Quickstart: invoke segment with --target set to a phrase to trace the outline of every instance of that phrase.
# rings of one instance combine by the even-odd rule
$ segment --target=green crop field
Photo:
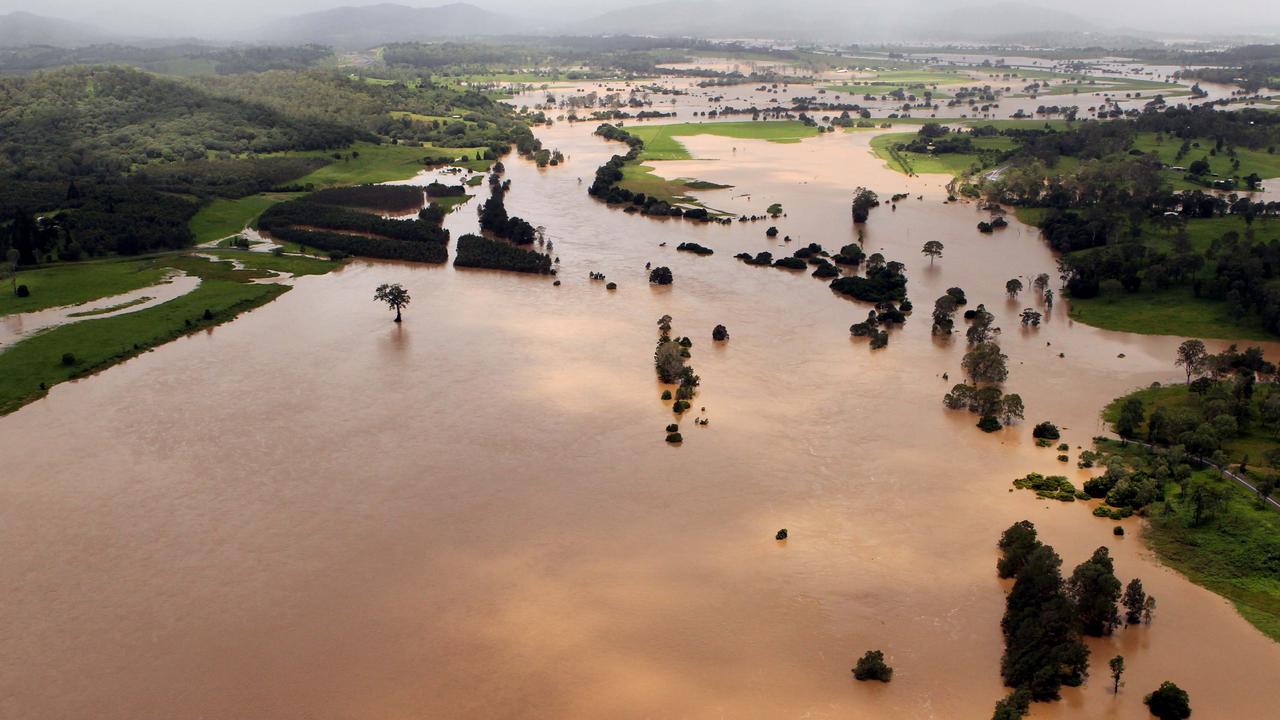
[[[694,136],[703,134],[734,138],[767,140],[772,142],[793,143],[818,134],[818,129],[797,121],[764,122],[760,121],[736,121],[732,122],[686,123],[627,127],[627,131],[645,141],[645,152],[641,155],[640,160],[675,160],[692,159],[687,150],[676,138],[684,136]]]
[[[29,286],[30,297],[18,298],[6,288],[0,294],[0,316],[69,305],[76,305],[100,298],[121,294],[156,284],[165,274],[164,269],[155,267],[149,260],[132,259],[128,260],[105,260],[63,264],[18,272],[16,283]]]

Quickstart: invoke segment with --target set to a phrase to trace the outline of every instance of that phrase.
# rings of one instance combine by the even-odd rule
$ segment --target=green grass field
[[[444,160],[453,160],[463,156],[474,157],[477,152],[483,152],[486,148],[460,148],[412,147],[401,145],[359,143],[340,153],[343,157],[295,181],[300,184],[313,184],[317,187],[366,184],[408,179],[424,168],[422,160],[428,157]],[[302,156],[313,156],[326,157],[332,154],[324,151],[309,151],[291,154]],[[349,156],[352,149],[360,154],[352,160]]]
[[[1159,94],[1168,97],[1190,94],[1189,88],[1185,86],[1158,81],[1124,78],[1086,77],[1077,81],[1055,82],[1040,90],[1037,96],[1074,94],[1081,93],[1114,93],[1137,92],[1149,97]],[[1028,94],[1015,92],[1008,97],[1024,97]]]
[[[1208,161],[1211,171],[1224,178],[1234,177],[1239,178],[1255,173],[1265,179],[1280,177],[1280,154],[1240,147],[1235,150],[1241,166],[1238,170],[1232,170],[1232,160],[1225,150],[1211,155],[1210,150],[1214,148],[1215,140],[1207,138],[1192,139],[1193,147],[1179,160],[1177,156],[1183,139],[1169,136],[1161,141],[1157,133],[1139,133],[1133,146],[1139,150],[1157,155],[1163,163],[1187,167],[1194,161],[1203,159]],[[1200,187],[1180,180],[1183,174],[1169,170],[1168,175],[1178,189]]]
[[[1123,401],[1130,397],[1135,397],[1142,401],[1147,417],[1157,407],[1174,410],[1184,407],[1194,409],[1188,384],[1179,383],[1164,386],[1140,389],[1113,401],[1103,410],[1103,417],[1108,422],[1114,424],[1118,418]],[[1223,450],[1233,464],[1246,454],[1253,459],[1254,470],[1259,469],[1267,451],[1280,446],[1280,437],[1266,429],[1260,421],[1244,425],[1245,430],[1240,436],[1232,438],[1223,443]],[[1147,432],[1144,424],[1140,433]],[[1258,399],[1254,399],[1256,413]],[[1170,357],[1171,368],[1173,361]]]
[[[49,387],[67,380],[92,374],[178,337],[231,320],[240,313],[269,302],[290,288],[283,285],[250,283],[252,279],[270,276],[269,269],[298,274],[318,274],[339,266],[333,262],[303,258],[275,257],[269,254],[228,251],[218,251],[218,256],[235,257],[246,264],[247,270],[235,271],[230,262],[215,262],[189,255],[172,255],[120,263],[161,275],[169,268],[182,269],[203,279],[194,291],[151,308],[115,317],[85,320],[44,330],[0,352],[0,414],[6,414],[44,395]],[[72,266],[83,280],[92,281],[107,264],[87,263]],[[65,353],[74,357],[71,364],[64,361]],[[81,270],[94,264],[102,267]]]
[[[1138,333],[1221,339],[1274,340],[1274,336],[1265,330],[1258,315],[1251,312],[1238,323],[1231,317],[1228,304],[1223,301],[1195,297],[1190,287],[1182,286],[1162,290],[1145,287],[1137,292],[1127,292],[1114,282],[1103,283],[1099,297],[1071,300],[1071,318],[1104,329]],[[1203,253],[1214,240],[1231,231],[1243,234],[1249,226],[1239,217],[1221,217],[1206,219],[1192,219],[1185,224],[1192,248]],[[1251,226],[1257,242],[1280,240],[1280,220],[1259,218]],[[1142,239],[1150,247],[1164,251],[1170,250],[1174,236],[1172,232],[1147,225]],[[1017,216],[1025,222],[1038,220],[1042,213],[1018,210]]]
[[[1280,511],[1259,504],[1256,494],[1210,468],[1194,471],[1190,482],[1210,484],[1223,494],[1224,502],[1207,522],[1195,527],[1190,524],[1191,513],[1182,497],[1182,487],[1175,481],[1164,486],[1165,501],[1157,501],[1146,508],[1147,524],[1142,538],[1163,563],[1184,574],[1193,582],[1231,601],[1244,618],[1272,639],[1280,641],[1280,570],[1274,561],[1280,542]],[[1124,444],[1114,440],[1099,440],[1097,449],[1124,459],[1131,466],[1137,461],[1145,462],[1151,460],[1151,451],[1136,444]],[[1158,389],[1155,395],[1167,397],[1186,396],[1185,385]],[[1154,398],[1147,390],[1137,394],[1143,398],[1149,415]],[[1108,407],[1107,414],[1112,422],[1118,413],[1119,399]]]
[[[909,133],[890,133],[877,136],[871,139],[871,147],[876,156],[886,161],[888,167],[902,173],[940,173],[954,175],[962,174],[984,165],[981,155],[977,152],[971,153],[947,153],[935,155],[894,150],[894,145],[911,141],[918,133]],[[973,138],[973,146],[981,150],[1002,151],[1015,148],[1015,141],[1011,138],[996,136],[990,137]]]
[[[869,94],[879,97],[899,91],[906,95],[913,95],[917,97],[922,97],[926,91],[931,93],[931,97],[935,99],[948,99],[953,96],[943,89],[935,89],[931,87],[906,85],[864,85],[860,86],[844,85],[834,85],[824,87],[830,93],[853,95],[859,97]]]
[[[70,264],[62,264],[18,272],[17,283],[28,285],[30,297],[18,298],[6,287],[0,291],[0,316],[30,312],[53,307],[76,305],[100,298],[121,294],[156,284],[165,275],[165,270],[154,266],[151,260],[143,259],[88,261]]]
[[[1230,600],[1245,619],[1275,641],[1280,642],[1280,574],[1273,569],[1276,549],[1280,544],[1280,514],[1272,509],[1259,507],[1248,490],[1233,482],[1217,478],[1228,495],[1226,505],[1216,520],[1202,527],[1191,528],[1177,516],[1154,515],[1144,539],[1164,563],[1183,573],[1192,581]],[[1175,505],[1179,502],[1179,486],[1172,484],[1165,491]]]
[[[201,208],[189,222],[189,226],[195,236],[197,244],[225,238],[239,233],[254,219],[269,207],[279,202],[299,197],[301,193],[262,193],[241,198],[235,199],[217,198],[207,205]]]
[[[818,129],[797,121],[760,122],[755,121],[737,121],[733,122],[687,123],[627,127],[627,131],[645,141],[645,150],[640,160],[684,160],[692,157],[684,146],[677,138],[704,134],[732,138],[765,140],[773,142],[793,143],[818,134]]]
[[[1230,315],[1228,304],[1223,301],[1195,298],[1190,287],[1176,287],[1163,290],[1145,290],[1133,293],[1126,292],[1116,283],[1107,282],[1098,297],[1085,299],[1072,299],[1070,316],[1074,320],[1102,329],[1134,333],[1220,339],[1271,340],[1276,339],[1266,331],[1257,315],[1248,315],[1237,324]]]

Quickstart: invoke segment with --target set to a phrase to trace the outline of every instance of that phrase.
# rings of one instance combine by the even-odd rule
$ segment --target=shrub
[[[672,409],[674,413],[681,414],[689,409],[692,405],[686,400],[677,400],[673,405]]]
[[[713,330],[712,337],[714,341],[725,341],[729,339],[729,335],[727,329],[724,325],[717,325]]]
[[[77,360],[74,354],[68,352],[62,355],[61,361],[64,366],[72,366],[76,364]]]
[[[1164,681],[1156,691],[1146,696],[1143,701],[1148,707],[1152,715],[1162,720],[1184,720],[1190,717],[1192,713],[1189,703],[1189,697],[1187,693],[1172,682]]]
[[[661,396],[661,400],[672,400],[672,394],[670,390],[664,390]]]
[[[679,428],[679,424],[673,423],[666,426],[666,432],[671,433],[678,432]]]
[[[671,285],[673,282],[673,276],[671,270],[665,266],[655,268],[650,272],[649,281],[651,284],[664,285]]]
[[[1053,440],[1058,440],[1060,437],[1060,432],[1056,425],[1048,421],[1043,421],[1035,426],[1033,430],[1033,437],[1038,439]]]
[[[998,419],[992,415],[983,415],[977,424],[977,427],[987,433],[998,431],[1002,426]]]
[[[712,255],[714,253],[713,249],[691,242],[682,242],[677,247],[678,251],[690,252],[702,256]]]
[[[677,432],[669,432],[666,437],[666,442],[674,444],[682,442],[682,437],[681,433]]]
[[[1031,473],[1026,476],[1012,481],[1015,487],[1021,489],[1031,489],[1040,497],[1068,502],[1074,501],[1077,497],[1077,491],[1071,482],[1064,476],[1044,476],[1038,473]]]
[[[214,318],[212,311],[206,307],[202,314],[202,320],[206,321],[210,321]]]
[[[1068,443],[1060,443],[1057,447],[1058,452],[1066,452],[1070,449]]]
[[[1057,456],[1057,458],[1060,462],[1068,462],[1069,460],[1069,456],[1065,454],[1061,454]]]
[[[27,285],[23,284],[17,286],[16,291],[16,296],[20,298],[25,298],[30,296],[30,291]]]
[[[1125,531],[1122,526],[1115,526],[1113,529],[1113,535],[1118,536],[1125,536]]]
[[[869,650],[858,660],[852,671],[856,679],[860,681],[877,680],[884,682],[890,682],[893,672],[892,668],[885,663],[883,652],[879,650]]]
[[[613,291],[617,289],[617,283],[611,281],[606,284],[606,290]]]
[[[771,238],[777,236],[779,232],[776,227],[771,226],[766,232],[766,236]]]

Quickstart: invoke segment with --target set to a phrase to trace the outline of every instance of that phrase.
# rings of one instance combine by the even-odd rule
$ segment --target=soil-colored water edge
[[[1000,621],[1007,585],[995,578],[996,538],[1011,522],[1030,518],[1071,567],[1107,544],[1122,580],[1137,576],[1160,602],[1154,624],[1090,642],[1092,680],[1032,712],[1035,718],[1148,718],[1140,698],[1167,678],[1189,690],[1198,718],[1268,718],[1279,702],[1280,648],[1245,622],[1227,602],[1156,563],[1134,518],[1121,539],[1082,502],[1068,505],[1009,490],[1011,478],[1033,471],[1088,477],[1031,442],[1032,423],[1054,420],[1075,452],[1103,429],[1097,416],[1106,402],[1131,388],[1181,377],[1171,360],[1180,338],[1123,335],[1071,322],[1061,302],[1035,331],[1015,321],[1028,299],[1006,300],[1004,281],[1054,271],[1055,260],[1033,229],[1018,223],[991,235],[977,233],[974,206],[944,203],[946,177],[895,175],[868,151],[868,134],[829,134],[788,145],[698,136],[684,139],[704,179],[734,186],[733,212],[784,205],[775,240],[759,222],[712,225],[641,218],[587,197],[585,181],[617,148],[566,122],[538,132],[569,161],[547,170],[512,159],[507,210],[546,228],[562,261],[558,288],[548,278],[358,259],[213,332],[187,336],[84,381],[55,386],[46,398],[0,420],[0,575],[10,580],[0,621],[0,716],[18,718],[265,717],[647,718],[985,718],[999,696]],[[848,333],[870,306],[842,299],[809,274],[746,266],[731,256],[818,242],[833,250],[856,239],[848,202],[855,185],[913,198],[872,210],[864,246],[906,264],[915,313],[879,352]],[[944,411],[940,398],[959,375],[964,339],[932,337],[927,308],[952,285],[995,312],[1011,367],[1007,388],[1026,399],[1028,422],[987,436],[971,415]],[[654,376],[655,320],[665,313],[690,338],[710,426],[683,424],[680,448],[662,441],[672,417]],[[888,685],[853,682],[851,665],[867,649],[881,649],[896,672]],[[401,282],[414,297],[400,325],[371,296],[382,282]],[[1125,654],[1127,687],[1111,695],[1105,662]],[[648,286],[645,262],[671,267],[673,286]],[[474,214],[446,216],[453,238],[476,228]],[[919,251],[926,239],[943,241],[945,253],[933,266]],[[675,251],[681,241],[715,248],[708,258]],[[592,270],[619,284],[614,293],[587,278]],[[712,344],[714,325],[726,325],[732,339]]]

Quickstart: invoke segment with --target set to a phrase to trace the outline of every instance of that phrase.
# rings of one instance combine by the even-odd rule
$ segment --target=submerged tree
[[[979,384],[988,383],[997,384],[1002,383],[1008,378],[1008,371],[1006,363],[1007,357],[995,343],[983,342],[966,353],[962,361],[962,367],[969,376],[972,381]]]
[[[1141,622],[1148,597],[1145,592],[1140,578],[1134,578],[1127,585],[1124,592],[1122,602],[1125,608],[1125,621],[1129,624],[1136,624]]]
[[[855,223],[865,223],[869,216],[869,211],[880,204],[876,193],[864,187],[860,187],[855,190],[855,195],[851,205],[852,216]]]
[[[882,682],[890,682],[894,670],[884,661],[883,651],[877,650],[869,650],[858,660],[852,671],[856,679],[860,681],[873,680],[878,680]]]
[[[1034,524],[1026,520],[1015,523],[1004,531],[998,543],[998,547],[1001,551],[1002,555],[997,564],[998,577],[1005,579],[1016,577],[1022,569],[1031,553],[1041,546]]]
[[[1184,720],[1190,717],[1192,713],[1189,703],[1189,694],[1173,683],[1165,680],[1158,689],[1144,698],[1144,702],[1148,707],[1152,715],[1162,720]]]
[[[934,240],[930,240],[925,242],[922,248],[922,254],[929,257],[931,266],[933,265],[935,259],[942,257],[944,246],[940,241]]]
[[[1110,634],[1119,620],[1117,602],[1121,595],[1121,583],[1114,573],[1114,564],[1106,546],[1097,548],[1090,558],[1076,567],[1067,583],[1068,592],[1076,609],[1082,631],[1088,635],[1099,637]]]
[[[398,323],[402,321],[401,311],[409,304],[411,299],[409,293],[399,283],[394,284],[382,284],[375,291],[375,300],[387,304],[390,309],[395,310],[396,314],[394,321]]]
[[[1118,694],[1119,687],[1121,686],[1121,678],[1125,670],[1125,662],[1123,656],[1118,655],[1109,660],[1109,666],[1113,682],[1113,693]]]
[[[1023,284],[1020,279],[1015,278],[1007,281],[1005,286],[1006,292],[1010,298],[1015,298],[1024,288]]]
[[[1062,685],[1079,686],[1088,672],[1088,649],[1079,638],[1076,613],[1064,590],[1060,569],[1061,559],[1051,546],[1041,545],[1029,554],[1006,600],[1007,606],[1001,625],[1005,643],[1005,651],[1001,661],[1001,673],[1006,686],[1026,689],[1035,700],[1057,700]]]

